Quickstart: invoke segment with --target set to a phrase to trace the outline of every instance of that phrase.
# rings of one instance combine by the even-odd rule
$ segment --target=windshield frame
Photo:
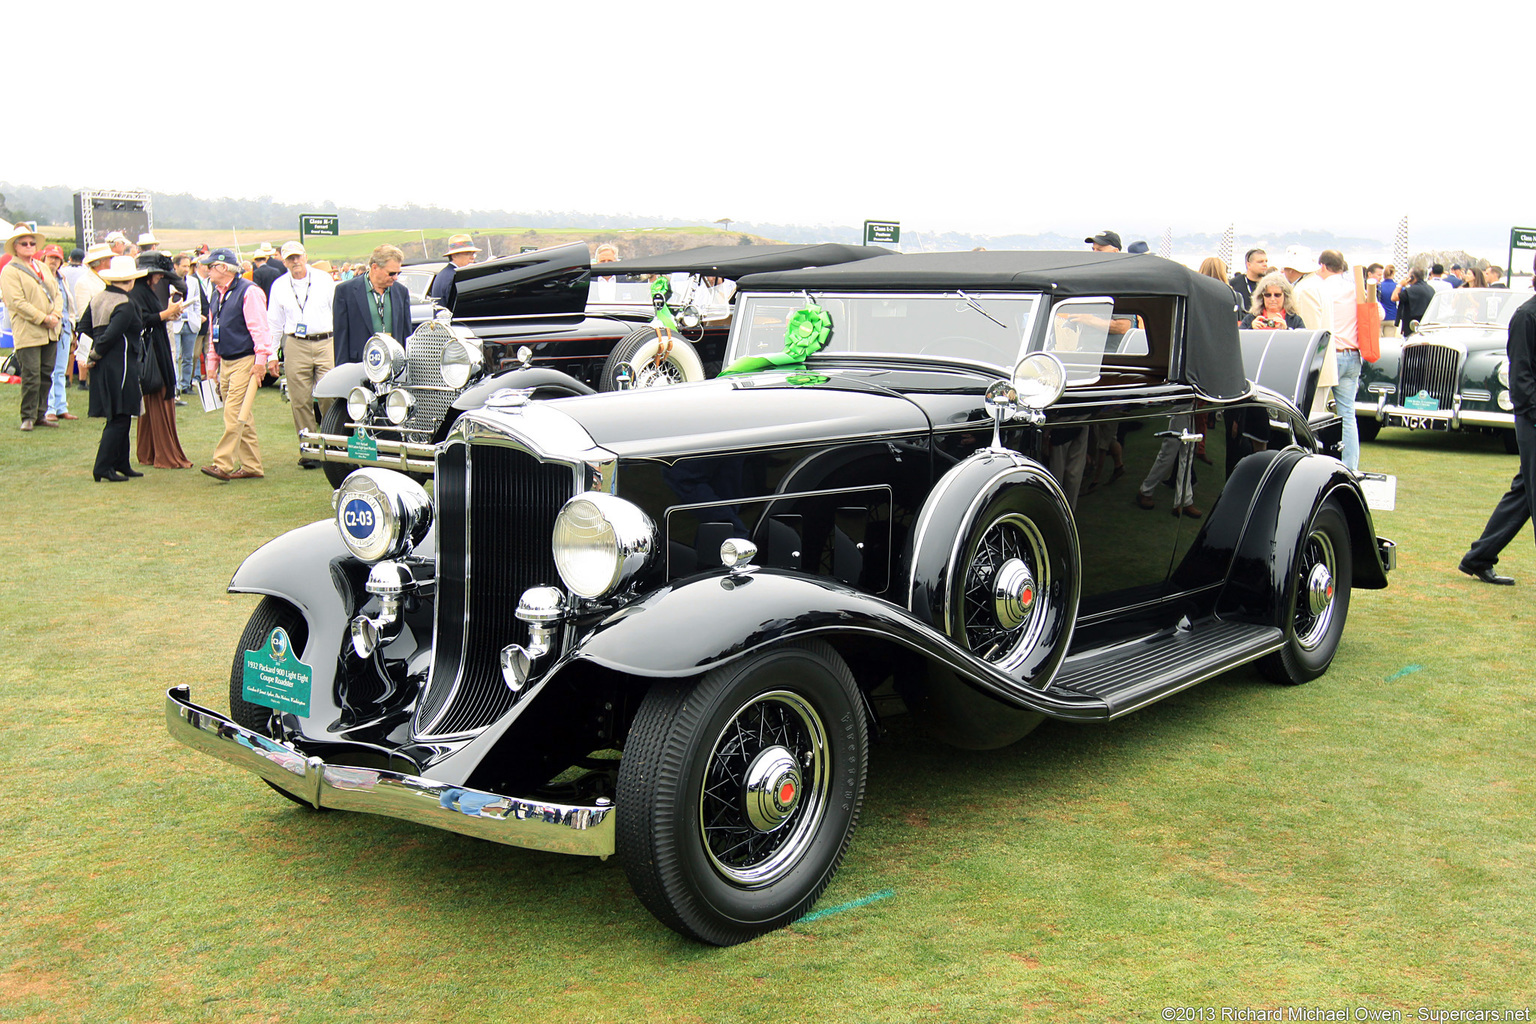
[[[818,302],[867,302],[908,301],[949,302],[970,306],[968,314],[982,323],[995,319],[985,309],[988,301],[1003,301],[1014,304],[1027,303],[1028,307],[1011,361],[1006,363],[954,355],[903,351],[870,351],[824,350],[811,356],[806,364],[889,363],[929,362],[983,368],[990,372],[1010,376],[1019,359],[1029,352],[1040,330],[1042,308],[1049,307],[1048,296],[1036,291],[934,291],[904,290],[900,291],[867,291],[809,292],[809,298]],[[761,302],[796,305],[802,308],[807,304],[807,293],[783,291],[738,292],[731,332],[727,345],[726,366],[744,357],[763,356],[762,352],[749,350],[748,342],[753,326],[755,304]],[[836,344],[838,324],[834,318],[832,345]],[[980,302],[982,309],[974,308]]]

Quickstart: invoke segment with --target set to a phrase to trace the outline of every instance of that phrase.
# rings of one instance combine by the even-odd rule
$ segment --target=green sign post
[[[306,235],[339,237],[339,216],[324,214],[306,214],[300,216],[299,231],[299,239],[302,244]]]
[[[1516,249],[1531,250],[1536,250],[1536,228],[1512,227],[1510,233],[1509,251],[1504,273],[1511,279],[1515,272],[1513,264],[1513,253]],[[1536,268],[1533,268],[1533,274],[1536,274]]]
[[[888,221],[866,220],[864,224],[864,245],[899,245],[900,237],[900,223],[896,221]]]

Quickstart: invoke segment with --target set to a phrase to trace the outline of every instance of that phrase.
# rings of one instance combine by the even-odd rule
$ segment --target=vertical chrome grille
[[[442,352],[445,346],[454,336],[448,325],[437,321],[430,321],[421,325],[412,335],[407,346],[408,366],[405,383],[415,401],[413,412],[403,425],[407,429],[433,434],[446,415],[456,394],[443,384],[440,368]]]
[[[551,536],[556,515],[575,490],[575,472],[570,465],[540,462],[526,451],[498,444],[468,444],[451,442],[438,457],[436,491],[438,507],[438,585],[434,655],[430,678],[416,715],[416,738],[442,738],[473,733],[492,723],[512,706],[514,698],[501,677],[499,654],[506,645],[525,641],[528,627],[514,619],[518,600],[528,586],[560,584],[551,549]]]
[[[1458,349],[1434,344],[1419,344],[1403,346],[1400,360],[1398,401],[1401,402],[1424,391],[1438,400],[1442,409],[1450,409],[1458,390],[1462,355]]]

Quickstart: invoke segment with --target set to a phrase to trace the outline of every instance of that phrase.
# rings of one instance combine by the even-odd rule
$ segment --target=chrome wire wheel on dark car
[[[1285,604],[1288,614],[1284,647],[1260,662],[1261,668],[1274,682],[1301,684],[1322,675],[1328,668],[1340,642],[1349,605],[1352,582],[1352,566],[1349,534],[1342,510],[1332,498],[1320,505],[1299,544]]]
[[[617,852],[640,901],[663,922],[680,933],[716,945],[732,945],[793,922],[805,914],[832,879],[851,840],[863,795],[868,745],[864,705],[847,665],[825,641],[774,644],[713,670],[698,680],[665,680],[654,683],[639,708],[624,745],[617,790]]]
[[[716,871],[735,884],[749,888],[769,884],[783,876],[804,854],[826,812],[828,763],[826,727],[814,707],[790,691],[776,691],[751,698],[731,716],[710,754],[699,809],[699,827],[706,852]]]
[[[963,597],[964,634],[965,646],[978,656],[1010,671],[1038,642],[1049,616],[1048,595],[1051,589],[1051,570],[1046,554],[1046,543],[1034,521],[1017,514],[1006,514],[993,521],[982,532],[966,572]]]

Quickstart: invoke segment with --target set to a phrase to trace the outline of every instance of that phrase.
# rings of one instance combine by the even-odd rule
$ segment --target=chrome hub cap
[[[798,804],[802,789],[800,774],[793,755],[785,747],[773,746],[762,751],[747,769],[744,800],[747,817],[753,828],[761,832],[769,832],[779,827],[792,813]]]
[[[993,575],[994,612],[999,625],[1006,630],[1016,630],[1026,619],[1035,599],[1035,586],[1033,576],[1026,564],[1018,558],[1010,558]]]
[[[1320,615],[1327,609],[1333,598],[1333,576],[1326,565],[1315,565],[1309,574],[1307,588],[1310,611],[1315,616]]]

